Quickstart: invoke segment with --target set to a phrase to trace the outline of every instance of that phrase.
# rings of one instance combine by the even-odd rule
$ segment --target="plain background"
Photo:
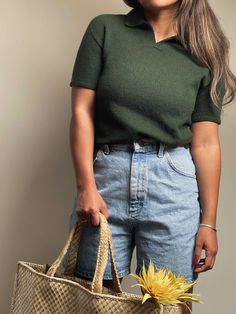
[[[0,172],[1,177],[0,244],[1,277],[0,284],[0,313],[8,313],[17,259],[39,263],[54,262],[66,240],[68,229],[68,221],[75,193],[75,180],[69,146],[69,126],[71,114],[70,91],[69,83],[76,53],[86,27],[91,18],[101,13],[126,13],[131,9],[121,1],[80,1],[72,0],[28,1],[24,0],[6,1],[2,0],[0,13],[1,33],[0,49],[1,53],[1,110],[0,133],[1,137]],[[205,305],[194,304],[195,313],[208,314],[235,313],[236,256],[235,249],[235,231],[234,226],[236,218],[235,205],[236,201],[235,184],[236,173],[235,169],[236,141],[235,125],[236,109],[234,104],[226,108],[220,129],[220,134],[222,153],[222,171],[217,224],[219,249],[214,268],[210,271],[200,274],[198,283],[195,287],[195,292],[199,292]],[[235,1],[210,1],[231,43],[230,61],[232,70],[236,73]],[[135,293],[140,293],[139,287],[129,287],[136,282],[134,278],[126,276],[122,284],[123,289]],[[132,262],[132,273],[135,268],[135,250]]]

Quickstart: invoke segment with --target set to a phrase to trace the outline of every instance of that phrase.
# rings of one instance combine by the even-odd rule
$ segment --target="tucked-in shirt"
[[[95,110],[95,147],[101,144],[112,143],[130,143],[134,140],[150,137],[157,141],[172,146],[188,146],[192,139],[191,124],[200,121],[212,121],[221,125],[221,110],[213,102],[210,95],[211,71],[197,59],[185,49],[176,35],[168,37],[156,43],[154,32],[144,15],[143,9],[133,8],[126,14],[101,14],[94,17],[90,20],[81,40],[75,59],[71,80],[69,86],[74,86],[88,88],[96,91]],[[223,82],[218,80],[217,91],[223,101]]]

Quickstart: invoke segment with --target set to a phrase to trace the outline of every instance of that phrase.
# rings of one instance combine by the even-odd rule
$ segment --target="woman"
[[[222,106],[233,100],[235,96],[236,78],[229,69],[228,56],[229,44],[219,25],[218,21],[206,0],[197,1],[187,0],[129,0],[125,1],[132,9],[126,14],[101,14],[91,20],[84,34],[76,58],[70,84],[72,88],[72,115],[70,132],[72,155],[75,168],[77,191],[70,220],[70,228],[77,218],[86,221],[79,247],[76,272],[77,276],[92,280],[96,263],[99,228],[99,211],[103,213],[108,220],[112,234],[117,269],[120,279],[130,273],[130,263],[134,247],[136,246],[137,260],[136,274],[140,271],[143,261],[147,267],[151,259],[157,267],[167,266],[177,274],[185,275],[187,281],[191,282],[197,278],[199,273],[213,268],[217,251],[216,218],[220,173],[220,147],[218,133],[218,128],[221,123]],[[110,253],[104,277],[104,286],[112,287]],[[204,263],[200,263],[201,253],[204,248],[206,252]],[[222,103],[227,92],[227,99]]]

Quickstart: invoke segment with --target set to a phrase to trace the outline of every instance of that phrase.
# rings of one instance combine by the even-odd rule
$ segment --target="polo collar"
[[[130,26],[135,26],[143,24],[149,24],[144,15],[144,11],[142,6],[140,5],[136,7],[135,7],[128,12],[125,17],[125,25]]]
[[[125,16],[124,24],[128,26],[133,27],[141,25],[150,25],[146,18],[144,14],[144,10],[142,6],[140,5],[138,5],[138,6],[131,9]],[[166,39],[167,40],[176,40],[177,42],[181,42],[180,41],[177,36],[178,35],[173,35]]]

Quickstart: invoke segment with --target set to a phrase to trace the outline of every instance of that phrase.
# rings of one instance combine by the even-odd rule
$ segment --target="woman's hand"
[[[203,272],[213,268],[215,261],[216,256],[218,249],[217,237],[216,232],[212,229],[208,227],[200,227],[196,236],[196,242],[193,263],[195,267],[194,271],[197,272]],[[205,251],[205,260],[203,265],[198,264],[200,260],[201,256],[202,249],[206,250]]]
[[[78,195],[78,199],[77,204],[76,211],[78,218],[82,220],[86,220],[86,223],[88,223],[93,226],[98,226],[100,222],[99,216],[99,212],[102,212],[106,218],[107,220],[109,216],[107,206],[105,202],[98,191],[96,186],[93,185],[79,190]]]

